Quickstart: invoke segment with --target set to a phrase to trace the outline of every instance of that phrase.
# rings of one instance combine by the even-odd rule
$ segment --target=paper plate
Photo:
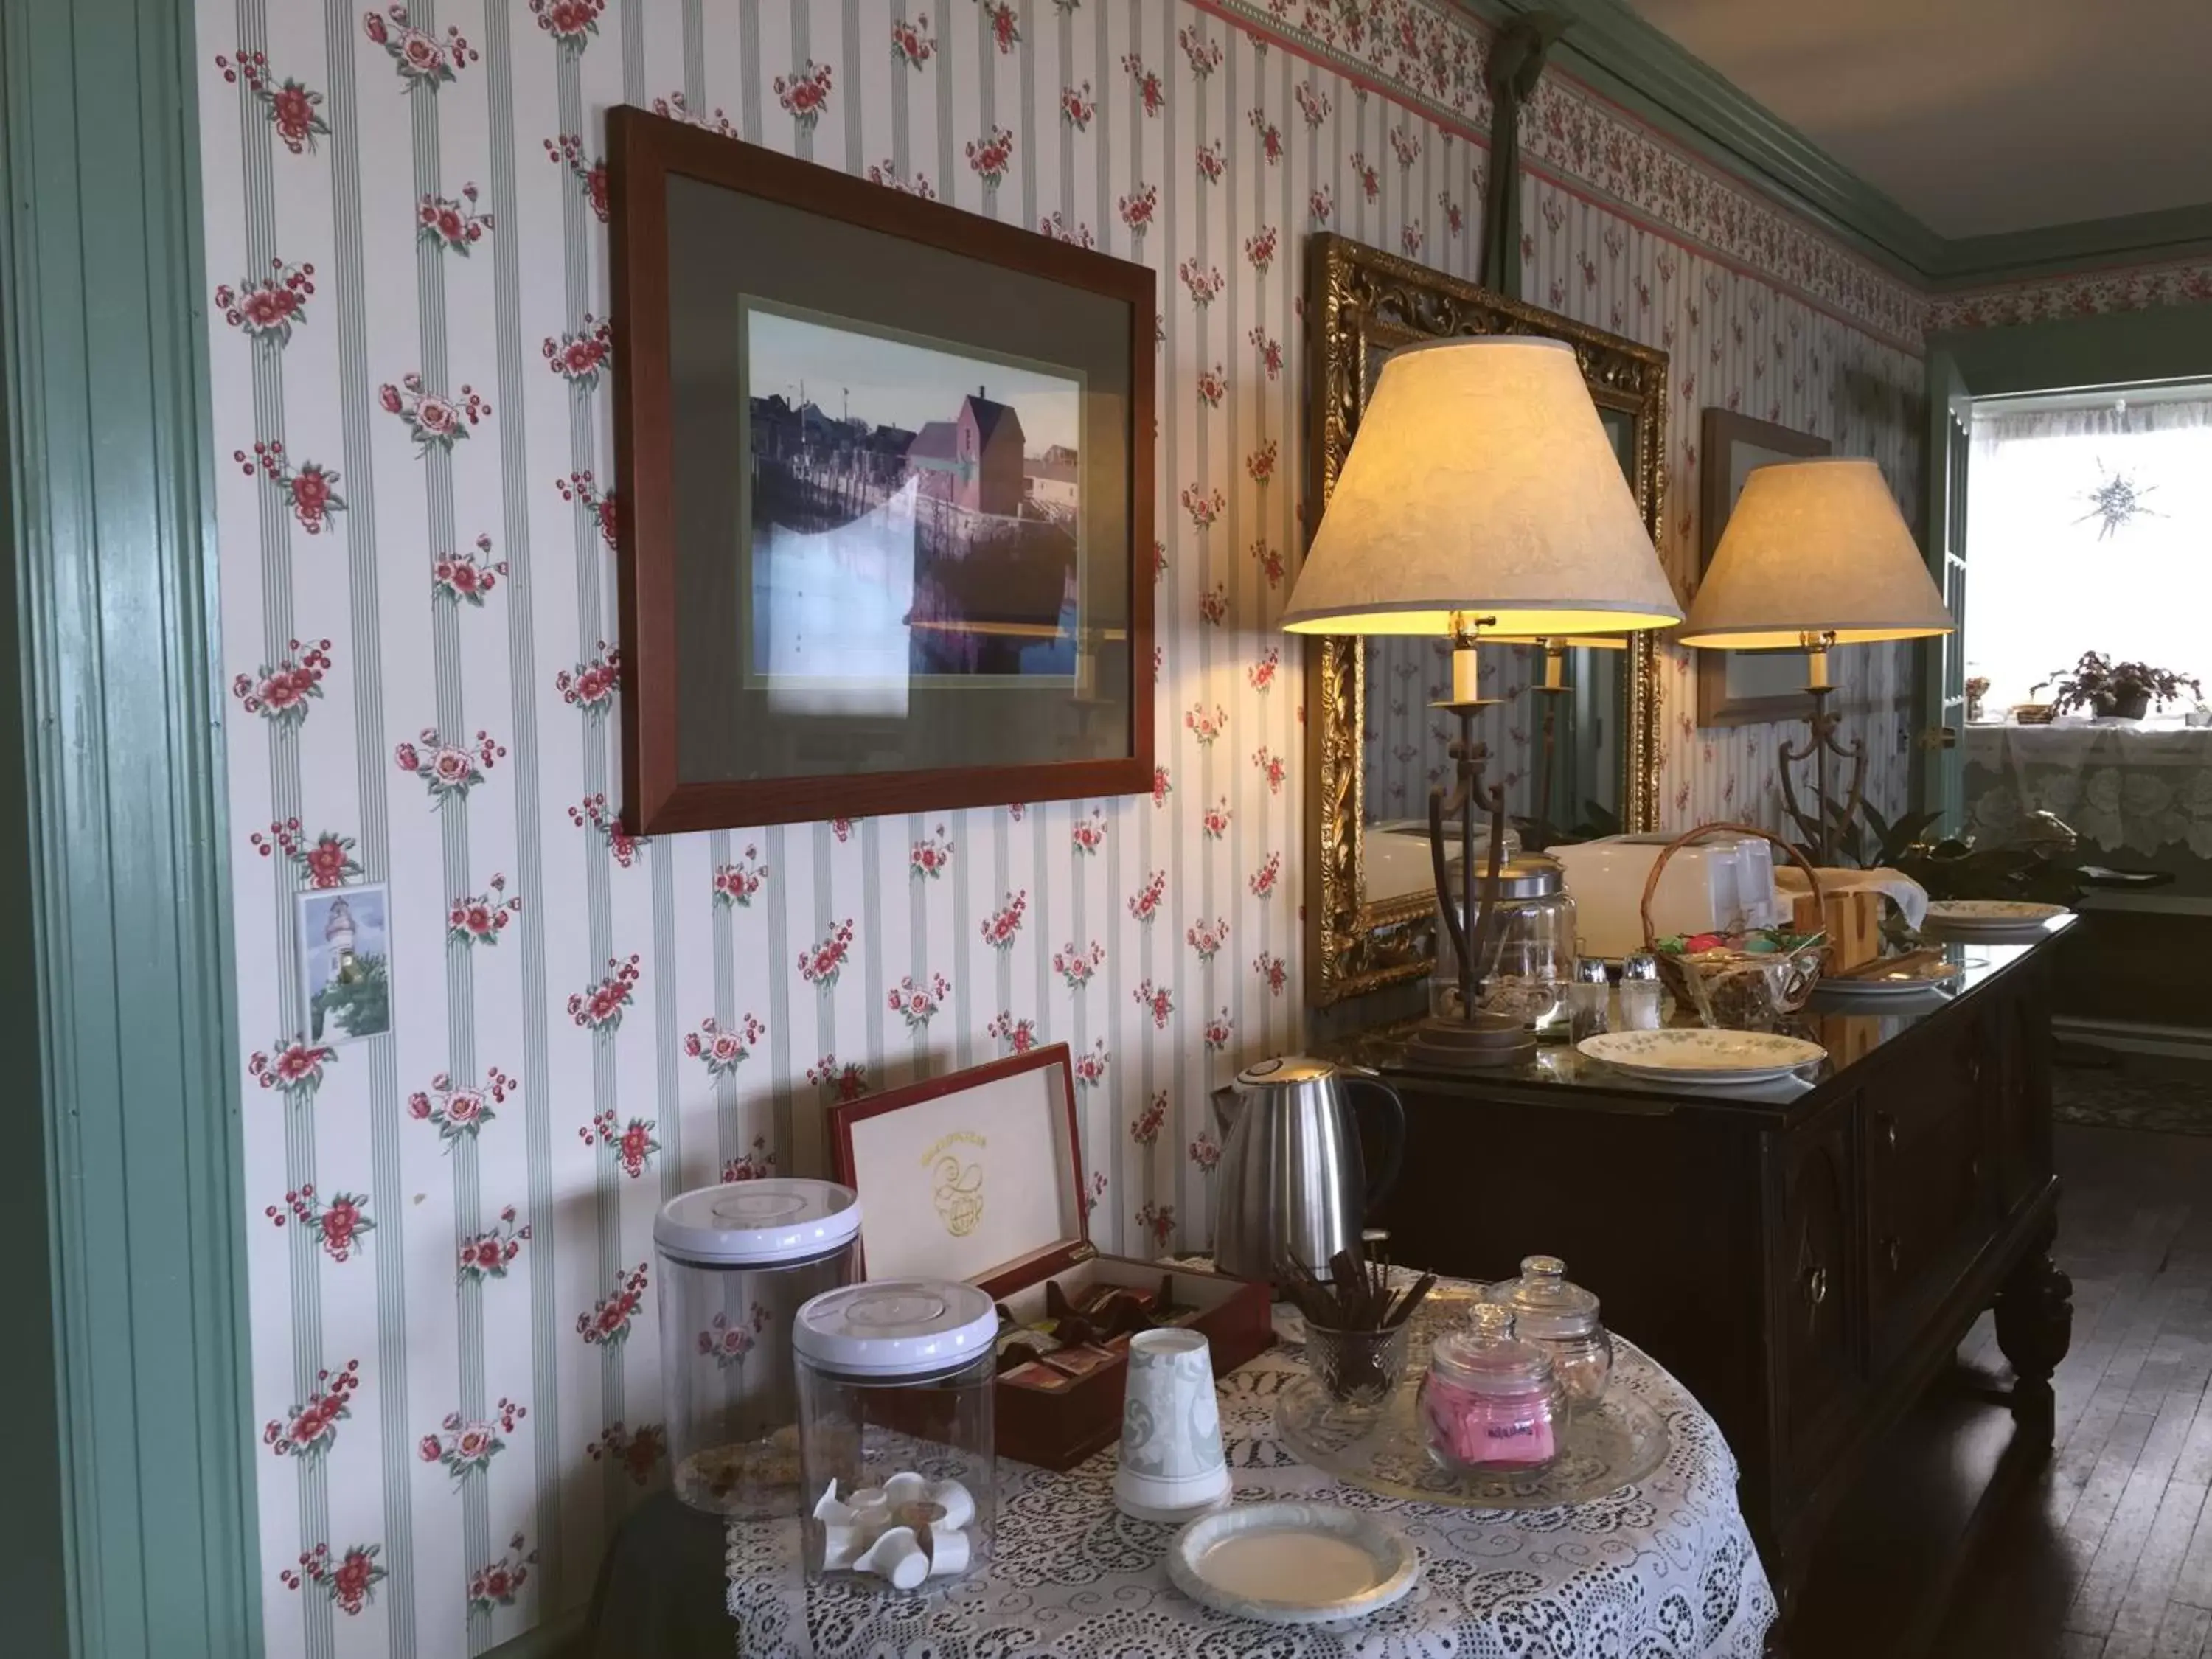
[[[1237,1505],[1194,1522],[1175,1537],[1166,1561],[1171,1582],[1190,1598],[1225,1614],[1275,1624],[1298,1625],[1358,1619],[1396,1602],[1411,1590],[1419,1576],[1419,1555],[1401,1535],[1370,1513],[1291,1501]]]
[[[1692,1079],[1710,1083],[1753,1083],[1782,1079],[1826,1058],[1826,1050],[1819,1044],[1779,1034],[1702,1028],[1674,1028],[1606,1033],[1584,1039],[1576,1046],[1582,1054],[1635,1077],[1665,1081]]]

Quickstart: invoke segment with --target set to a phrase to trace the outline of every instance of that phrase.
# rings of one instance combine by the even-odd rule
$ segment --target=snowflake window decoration
[[[2084,494],[2092,509],[2075,522],[2085,523],[2093,518],[2100,520],[2098,540],[2105,540],[2140,516],[2161,516],[2145,505],[2145,497],[2154,491],[2156,485],[2139,485],[2130,473],[2117,471],[2106,471],[2098,485]],[[2105,471],[2101,459],[2098,463],[2100,471]]]

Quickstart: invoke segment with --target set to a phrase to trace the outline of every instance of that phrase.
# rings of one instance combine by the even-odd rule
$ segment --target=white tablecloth
[[[1668,1373],[1618,1337],[1614,1382],[1648,1401],[1667,1421],[1673,1443],[1663,1468],[1644,1480],[1592,1503],[1538,1511],[1479,1510],[1413,1504],[1347,1485],[1298,1462],[1274,1435],[1274,1396],[1302,1369],[1295,1345],[1279,1346],[1219,1382],[1224,1431],[1238,1503],[1292,1496],[1386,1512],[1419,1550],[1423,1571],[1413,1592],[1393,1607],[1346,1626],[1280,1628],[1224,1617],[1190,1601],[1168,1583],[1164,1558],[1176,1528],[1129,1519],[1113,1506],[1111,1449],[1065,1474],[1002,1463],[994,1558],[985,1571],[932,1596],[878,1593],[850,1577],[804,1583],[797,1522],[734,1524],[728,1532],[729,1600],[742,1659],[1144,1659],[1180,1654],[1227,1659],[1358,1655],[1365,1659],[1560,1659],[1571,1656],[1633,1656],[1633,1659],[1758,1658],[1776,1604],[1735,1500],[1736,1464],[1711,1419]],[[1297,1316],[1279,1310],[1279,1329],[1294,1337]]]

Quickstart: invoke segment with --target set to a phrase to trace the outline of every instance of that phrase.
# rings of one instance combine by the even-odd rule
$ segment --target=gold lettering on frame
[[[969,1146],[981,1150],[988,1146],[987,1138],[974,1130],[957,1130],[942,1136],[922,1154],[921,1163],[930,1173],[933,1202],[949,1233],[955,1237],[966,1237],[979,1225],[984,1212],[984,1174],[980,1162],[963,1164],[956,1148]]]

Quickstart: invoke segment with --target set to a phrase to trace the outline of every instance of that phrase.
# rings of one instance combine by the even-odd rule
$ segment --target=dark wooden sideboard
[[[1711,1412],[1740,1462],[1742,1504],[1784,1610],[1775,1647],[1781,1651],[1815,1543],[1880,1442],[1954,1358],[1978,1314],[1995,1304],[1999,1345],[2014,1369],[2014,1440],[2047,1449],[2051,1431],[2051,1376],[2070,1341],[2070,1285],[2050,1261],[2059,1195],[2051,1160],[2048,939],[2032,945],[1953,947],[1967,966],[1955,994],[1884,1017],[1813,1006],[1797,1024],[1831,1054],[1812,1082],[1702,1092],[1637,1081],[1560,1048],[1509,1072],[1449,1074],[1407,1070],[1388,1037],[1360,1039],[1340,1056],[1378,1065],[1403,1095],[1409,1126],[1403,1176],[1373,1220],[1390,1229],[1395,1257],[1449,1274],[1497,1279],[1535,1250],[1563,1255],[1572,1277],[1601,1296],[1606,1322],[1667,1365]]]

